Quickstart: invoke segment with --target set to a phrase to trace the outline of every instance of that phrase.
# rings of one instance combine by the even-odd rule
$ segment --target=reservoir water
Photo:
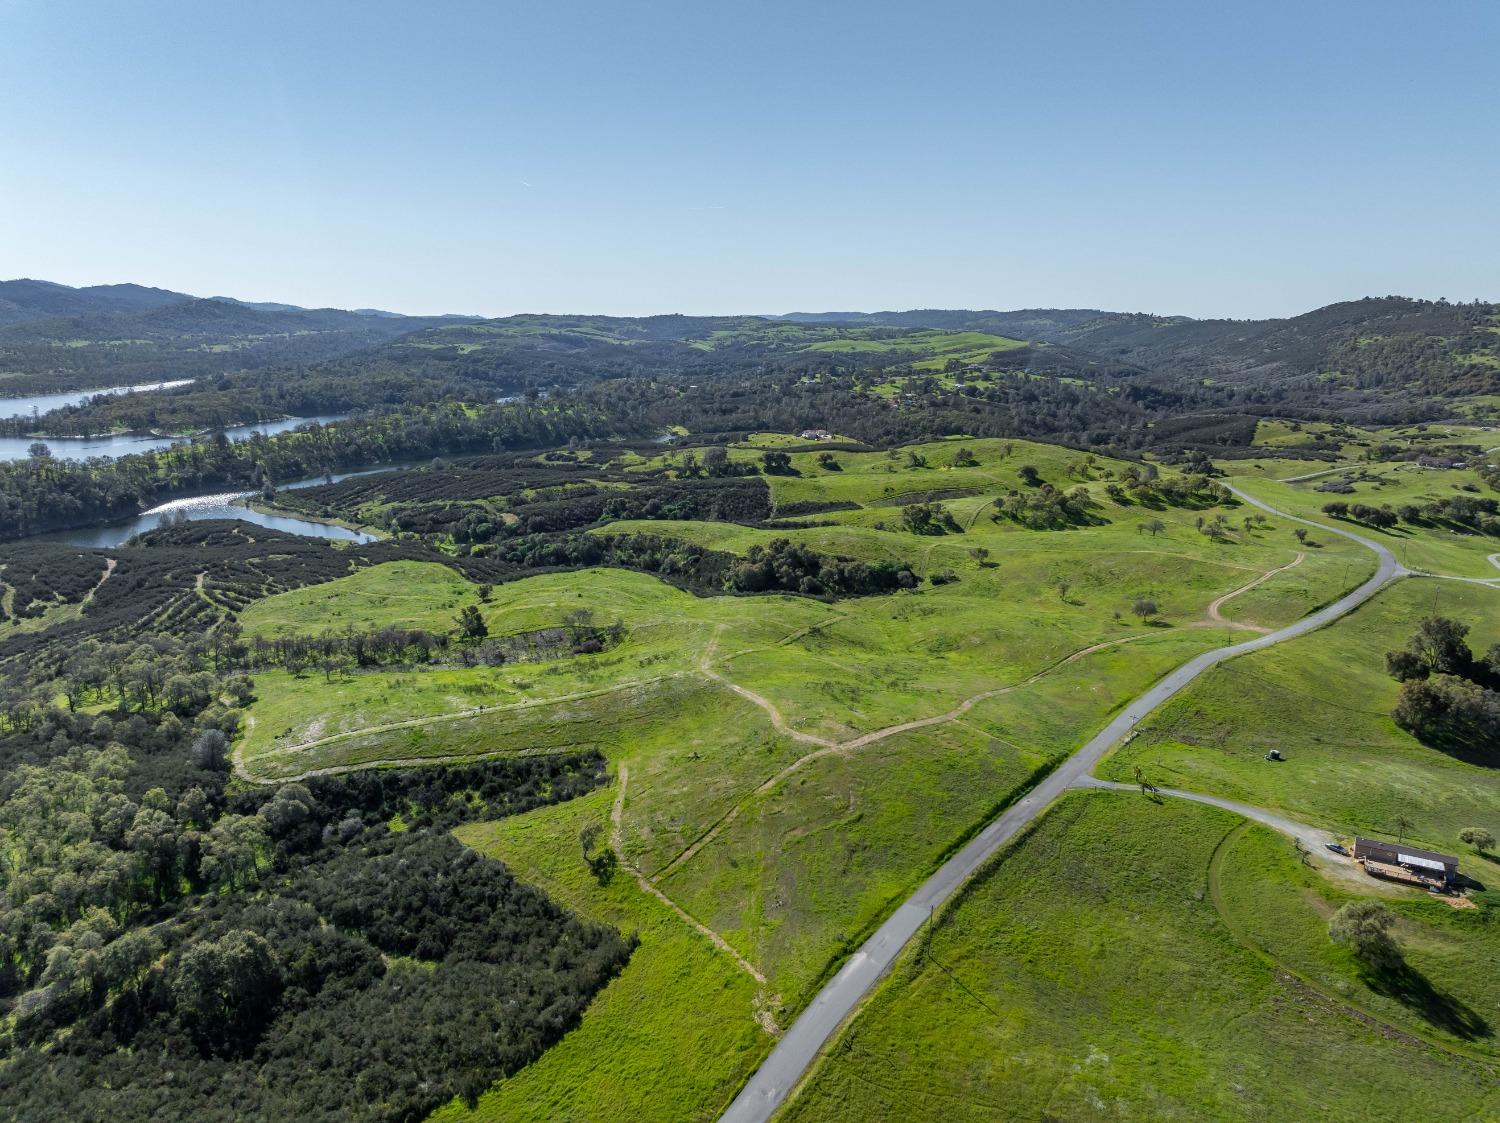
[[[129,454],[164,448],[191,439],[186,437],[159,437],[124,434],[90,437],[0,437],[0,461],[27,459],[32,444],[39,442],[47,445],[55,458],[84,459],[97,456],[113,458]],[[299,418],[291,418],[226,428],[223,432],[230,440],[242,440],[257,432],[270,436],[313,422],[324,424],[348,418],[348,413]]]
[[[44,541],[99,548],[117,547],[136,534],[155,529],[166,519],[180,515],[190,521],[218,519],[236,519],[280,531],[312,537],[367,543],[377,539],[372,535],[338,526],[328,525],[292,516],[259,512],[241,504],[254,491],[239,491],[196,496],[169,501],[128,520],[112,524],[32,536],[22,540],[28,542]],[[279,486],[279,490],[290,490],[321,485],[330,481],[328,477],[320,476]],[[392,466],[335,474],[331,478],[332,482],[396,469]]]
[[[0,419],[26,416],[33,413],[42,414],[71,405],[81,405],[97,395],[112,395],[169,389],[193,383],[195,379],[180,379],[169,381],[79,391],[75,390],[57,393],[32,395],[17,397],[0,397]]]

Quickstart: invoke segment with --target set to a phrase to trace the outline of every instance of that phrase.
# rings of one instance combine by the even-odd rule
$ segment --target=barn
[[[1367,872],[1374,876],[1449,889],[1456,883],[1458,861],[1456,857],[1388,841],[1356,838],[1353,857],[1364,866]]]

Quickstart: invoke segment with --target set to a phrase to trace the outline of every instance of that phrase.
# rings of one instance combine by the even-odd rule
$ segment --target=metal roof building
[[[1456,857],[1389,841],[1355,838],[1354,857],[1366,866],[1367,871],[1380,876],[1388,871],[1372,869],[1372,865],[1391,868],[1390,872],[1403,871],[1415,881],[1432,882],[1451,888],[1456,879],[1458,861]]]

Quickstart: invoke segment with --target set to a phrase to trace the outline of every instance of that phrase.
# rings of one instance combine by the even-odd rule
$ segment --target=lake
[[[27,542],[44,541],[99,548],[117,547],[134,535],[157,528],[165,517],[174,517],[179,513],[190,521],[217,519],[235,519],[276,530],[312,537],[350,541],[363,544],[377,540],[373,535],[286,515],[262,513],[238,503],[256,493],[250,490],[196,496],[169,501],[126,521],[106,525],[31,536],[21,540]],[[329,481],[327,477],[319,476],[279,486],[278,490],[290,490],[321,485]],[[396,466],[333,474],[332,481],[400,469]]]
[[[0,397],[0,418],[10,418],[30,415],[34,412],[42,414],[71,405],[81,405],[94,396],[145,392],[166,389],[192,384],[195,379],[180,379],[170,381],[78,391],[71,391],[15,397]]]
[[[27,459],[31,445],[38,440],[46,444],[56,458],[83,459],[98,456],[114,458],[128,454],[164,448],[191,439],[186,437],[158,437],[124,434],[90,437],[0,437],[0,461]],[[271,435],[291,430],[300,425],[316,422],[324,424],[346,419],[348,413],[300,418],[293,418],[232,427],[222,431],[230,440],[243,440],[255,432]]]

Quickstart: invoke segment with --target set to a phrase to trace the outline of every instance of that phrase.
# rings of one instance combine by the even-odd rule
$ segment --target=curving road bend
[[[1143,718],[1218,663],[1309,633],[1347,614],[1392,581],[1409,573],[1386,546],[1353,531],[1288,515],[1230,485],[1230,489],[1241,500],[1268,513],[1352,540],[1375,552],[1379,561],[1374,575],[1343,598],[1279,630],[1234,645],[1205,652],[1172,671],[1122,709],[1114,719],[1027,794],[990,823],[928,879],[869,937],[796,1019],[721,1117],[721,1123],[759,1123],[769,1120],[813,1062],[821,1048],[886,971],[927,919],[987,860],[1071,786],[1084,782],[1107,750],[1128,734]]]
[[[1154,788],[1156,794],[1217,807],[1263,824],[1299,842],[1304,850],[1316,861],[1328,862],[1327,844],[1339,842],[1333,832],[1292,820],[1265,809],[1216,796],[1174,788]],[[1074,782],[1072,788],[1135,792],[1140,789],[1137,784],[1108,781],[1085,775]]]

